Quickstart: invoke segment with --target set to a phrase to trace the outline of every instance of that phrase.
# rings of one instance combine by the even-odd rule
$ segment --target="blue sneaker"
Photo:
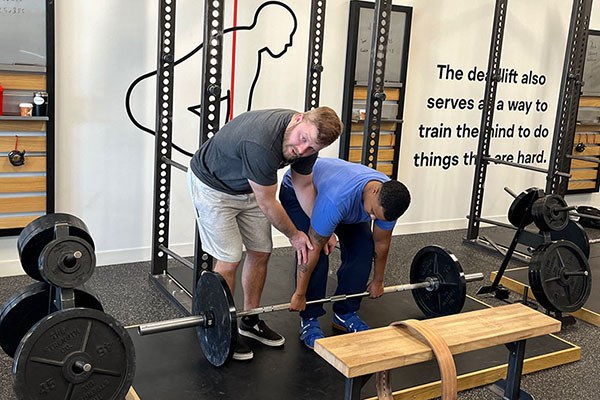
[[[357,312],[351,312],[351,313],[339,315],[335,312],[333,317],[332,324],[333,328],[346,332],[357,332],[366,330],[370,329],[368,325],[358,316]]]
[[[321,329],[319,322],[316,318],[302,318],[300,326],[300,338],[303,342],[308,348],[313,349],[314,347],[315,340],[319,339],[324,337],[324,333]]]

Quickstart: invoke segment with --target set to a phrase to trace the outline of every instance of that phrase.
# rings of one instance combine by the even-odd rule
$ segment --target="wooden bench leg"
[[[360,400],[360,392],[365,383],[370,379],[373,374],[366,375],[353,378],[346,378],[344,398],[346,400]]]
[[[520,388],[526,343],[526,340],[523,340],[506,344],[506,347],[510,350],[507,374],[507,380],[504,395],[505,393],[505,398],[517,400],[519,399]]]
[[[509,350],[509,359],[506,380],[501,380],[497,382],[491,387],[492,391],[496,393],[506,400],[533,400],[534,398],[528,393],[520,389],[520,387],[525,351],[526,340],[519,341],[506,344],[506,346]]]

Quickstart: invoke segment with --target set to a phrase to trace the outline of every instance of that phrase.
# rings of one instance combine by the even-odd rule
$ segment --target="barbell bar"
[[[140,335],[144,335],[186,328],[195,328],[202,352],[210,364],[219,367],[232,357],[237,343],[237,317],[261,314],[274,311],[289,310],[289,303],[261,307],[237,312],[228,284],[221,275],[205,270],[199,278],[193,298],[192,316],[139,325],[137,330]],[[438,246],[426,246],[417,252],[410,266],[410,284],[397,285],[384,288],[384,293],[389,293],[410,290],[417,305],[425,316],[432,317],[454,314],[461,311],[466,299],[466,283],[484,279],[481,273],[465,275],[456,257],[450,251]],[[369,296],[368,291],[354,294],[336,295],[324,299],[307,301],[307,305],[340,301],[356,297]]]
[[[142,324],[138,326],[138,333],[141,335],[146,335],[199,326],[203,325],[208,327],[211,323],[210,320],[215,317],[207,316],[206,312],[198,315]],[[396,285],[384,287],[384,294],[415,290],[423,288],[435,292],[441,283],[437,278],[431,277],[425,281],[418,283]],[[280,303],[282,304],[269,305],[236,312],[238,318],[247,316],[263,314],[272,312],[290,310],[291,303]],[[371,294],[367,291],[361,293],[336,295],[320,299],[307,301],[305,305],[332,303],[354,298],[368,297]],[[467,283],[476,281],[480,281],[484,279],[483,273],[464,274],[464,278]]]

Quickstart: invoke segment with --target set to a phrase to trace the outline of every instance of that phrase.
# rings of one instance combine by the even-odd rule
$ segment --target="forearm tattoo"
[[[328,241],[329,237],[325,237],[320,235],[314,231],[312,227],[310,227],[309,230],[309,239],[310,237],[312,243],[318,247],[321,247]]]
[[[308,264],[306,263],[302,263],[299,267],[301,273],[305,274],[306,272],[307,274],[308,268]]]

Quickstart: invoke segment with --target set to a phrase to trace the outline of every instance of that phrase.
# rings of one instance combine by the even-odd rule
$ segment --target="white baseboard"
[[[23,270],[19,259],[15,259],[11,260],[4,260],[0,261],[0,277],[16,276],[26,274]]]

